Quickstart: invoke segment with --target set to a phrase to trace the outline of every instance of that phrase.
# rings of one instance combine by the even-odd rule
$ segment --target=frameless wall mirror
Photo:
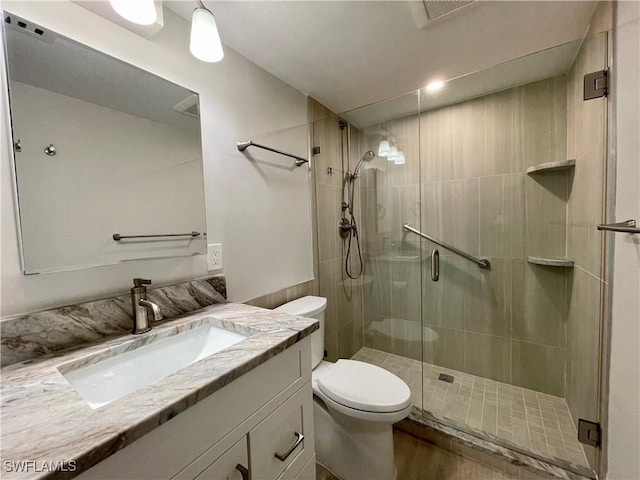
[[[192,91],[4,11],[4,27],[20,223],[24,274],[32,274],[84,268],[144,259],[206,254],[205,202],[198,95]]]

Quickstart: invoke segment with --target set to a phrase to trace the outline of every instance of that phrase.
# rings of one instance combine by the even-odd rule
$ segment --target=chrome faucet
[[[152,321],[158,321],[164,319],[158,305],[152,302],[147,299],[147,289],[145,285],[151,284],[151,280],[139,278],[133,278],[134,286],[131,290],[131,294],[133,314],[133,321],[132,334],[141,334],[151,330],[151,326],[149,318],[149,312],[152,312]]]

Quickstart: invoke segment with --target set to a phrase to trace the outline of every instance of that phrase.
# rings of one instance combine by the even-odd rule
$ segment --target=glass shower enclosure
[[[371,149],[377,156],[360,169],[361,238],[367,285],[362,291],[363,346],[352,358],[382,366],[402,377],[411,388],[413,405],[411,420],[429,425],[443,425],[593,478],[599,450],[577,440],[579,420],[599,421],[600,369],[604,245],[594,225],[601,222],[604,209],[606,158],[606,99],[582,100],[582,76],[591,71],[606,68],[607,33],[601,33],[446,82],[438,93],[424,89],[342,114],[357,134],[350,147],[359,155]]]

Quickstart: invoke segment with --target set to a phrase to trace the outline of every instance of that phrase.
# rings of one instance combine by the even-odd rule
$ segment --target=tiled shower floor
[[[412,394],[412,403],[418,410],[427,412],[444,423],[491,439],[496,438],[504,443],[549,459],[554,457],[583,467],[589,467],[582,445],[577,441],[577,432],[565,399],[506,384],[426,363],[396,355],[365,347],[351,358],[383,367],[402,378],[410,387]],[[454,383],[448,383],[437,379],[441,372],[454,376]]]

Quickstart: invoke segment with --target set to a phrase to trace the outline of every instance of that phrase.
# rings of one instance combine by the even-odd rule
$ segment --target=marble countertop
[[[225,303],[211,306],[178,318],[156,324],[150,333],[138,336],[127,334],[113,337],[101,342],[10,365],[1,369],[0,452],[2,479],[71,478],[111,455],[242,375],[268,360],[318,329],[318,322],[309,318],[296,317],[242,304]],[[91,408],[67,382],[58,369],[74,369],[138,347],[154,340],[194,328],[205,323],[221,327],[249,336],[242,341],[181,370],[160,381],[95,410]]]

